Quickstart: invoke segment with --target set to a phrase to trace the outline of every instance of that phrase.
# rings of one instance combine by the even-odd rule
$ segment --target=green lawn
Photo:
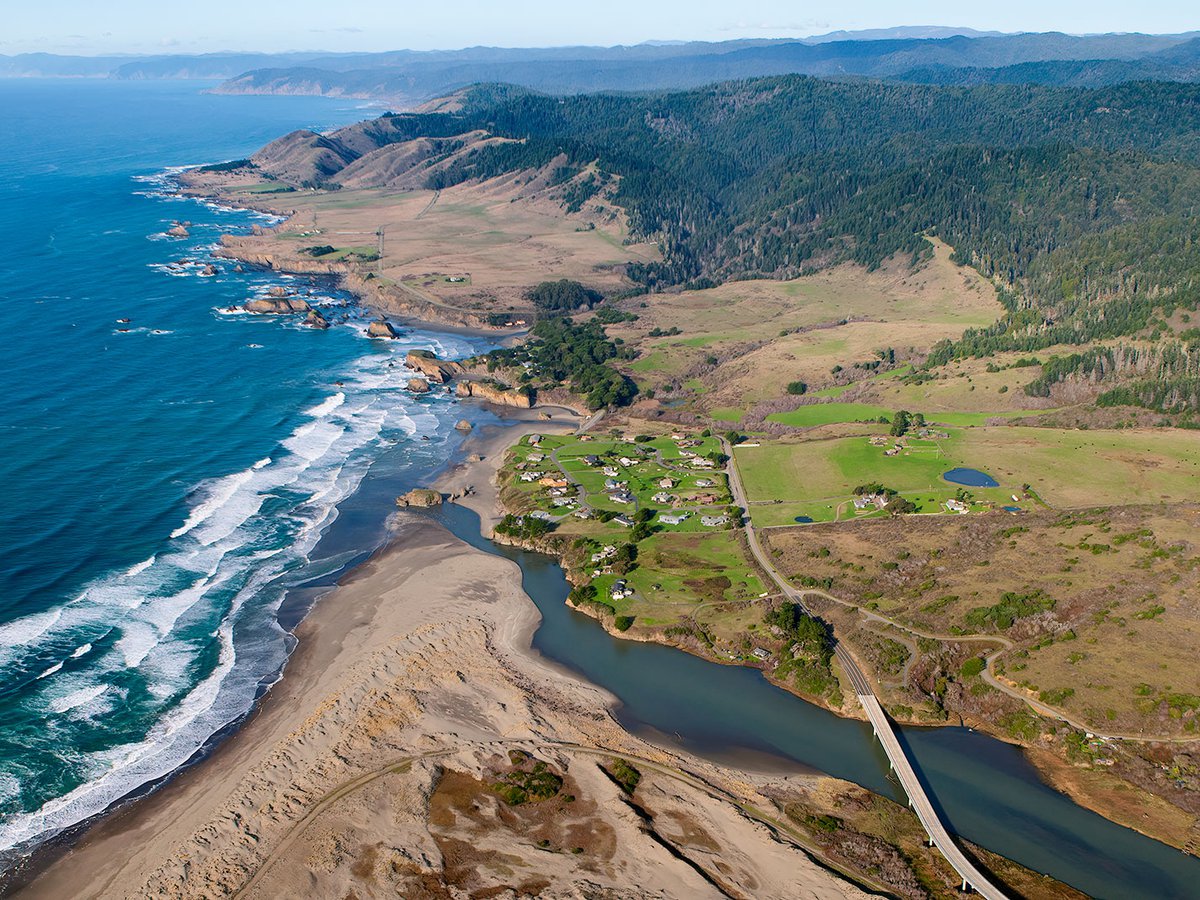
[[[881,417],[891,418],[896,412],[895,408],[859,403],[830,402],[803,406],[793,411],[768,415],[767,420],[797,427],[804,427],[875,420]],[[909,412],[921,412],[931,424],[940,424],[961,427],[982,426],[991,418],[1014,418],[1043,413],[1047,410],[1013,410],[993,412],[948,412],[926,411],[917,406]],[[840,388],[830,388],[816,394],[819,396],[836,396],[846,389]]]
[[[880,482],[916,503],[921,512],[934,512],[959,489],[940,477],[946,470],[960,466],[982,470],[999,482],[999,488],[966,488],[976,499],[1006,506],[1027,482],[1047,504],[1057,507],[1079,507],[1161,501],[1200,501],[1200,434],[1181,430],[1065,430],[1004,426],[950,429],[948,438],[936,441],[911,440],[903,453],[887,458],[883,446],[872,446],[867,435],[824,440],[778,441],[735,451],[755,523],[762,525],[792,524],[796,515],[807,515],[820,522],[855,516],[847,504],[856,485]]]

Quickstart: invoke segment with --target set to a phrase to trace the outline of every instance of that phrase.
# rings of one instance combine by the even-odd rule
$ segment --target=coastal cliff
[[[534,394],[504,388],[484,382],[463,380],[458,382],[456,386],[456,395],[460,397],[470,397],[501,405],[526,409],[534,407]]]

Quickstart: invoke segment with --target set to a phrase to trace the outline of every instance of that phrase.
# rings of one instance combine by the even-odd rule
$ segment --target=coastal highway
[[[898,779],[929,838],[963,880],[963,890],[971,888],[989,900],[1005,900],[1006,895],[995,886],[988,877],[971,862],[955,842],[939,816],[898,740],[896,733],[859,664],[847,647],[838,641],[835,648],[836,658],[847,676]],[[762,548],[748,514],[749,507],[732,448],[725,439],[721,438],[723,449],[729,460],[726,471],[734,504],[746,510],[745,531],[750,549],[758,563],[785,595],[807,612],[801,592],[792,587],[776,569]]]

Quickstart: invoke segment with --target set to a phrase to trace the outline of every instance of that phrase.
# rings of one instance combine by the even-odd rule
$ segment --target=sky
[[[545,0],[207,0],[184,2],[149,0],[0,0],[0,54],[39,52],[94,55],[116,53],[196,53],[229,50],[287,51],[292,50],[370,51],[397,49],[452,49],[480,45],[512,47],[633,44],[649,40],[726,40],[751,37],[800,37],[840,30],[931,24],[1001,31],[1063,31],[1071,33],[1126,31],[1169,33],[1200,29],[1194,0],[1121,0],[1006,0],[1000,3],[977,4],[939,0],[856,0],[837,3],[796,0],[609,0],[597,3]]]

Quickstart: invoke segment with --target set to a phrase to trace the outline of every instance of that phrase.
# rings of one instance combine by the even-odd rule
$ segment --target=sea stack
[[[370,323],[367,330],[368,337],[375,338],[384,338],[393,339],[399,336],[391,324],[383,319],[379,319]]]
[[[423,394],[430,391],[430,384],[426,379],[418,377],[408,379],[407,388],[411,393]]]
[[[464,432],[469,432],[473,430],[473,426],[469,421],[462,419],[457,422],[454,429]]]
[[[303,323],[306,326],[322,330],[330,328],[330,324],[321,313],[321,312],[315,309],[310,309]]]
[[[172,226],[166,233],[168,236],[178,238],[186,238],[190,237],[190,233],[184,223],[179,222],[175,222]]]

